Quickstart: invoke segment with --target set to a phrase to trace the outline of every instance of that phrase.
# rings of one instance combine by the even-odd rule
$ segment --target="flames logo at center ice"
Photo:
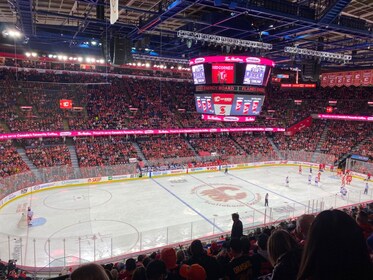
[[[229,186],[221,186],[223,187],[218,187],[213,189],[207,190],[202,191],[200,195],[207,196],[211,199],[218,202],[227,202],[231,200],[236,200],[243,199],[247,197],[247,194],[243,192],[237,192],[242,190],[239,190],[241,189],[235,187]],[[233,192],[236,194],[229,194],[229,192]]]
[[[225,207],[243,207],[249,205],[255,204],[260,199],[258,195],[246,190],[241,187],[237,185],[225,184],[206,184],[197,186],[192,189],[192,194],[196,195],[206,203],[213,205]]]

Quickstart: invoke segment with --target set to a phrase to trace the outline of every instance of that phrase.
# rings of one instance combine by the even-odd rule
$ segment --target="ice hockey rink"
[[[17,199],[6,205],[0,211],[0,256],[1,260],[16,259],[18,264],[33,267],[51,267],[78,264],[83,262],[114,258],[129,253],[203,237],[214,234],[218,235],[230,231],[232,223],[230,214],[235,212],[239,213],[245,227],[250,227],[333,207],[338,207],[372,199],[372,190],[363,195],[365,181],[354,178],[351,185],[347,187],[348,193],[344,199],[339,193],[341,179],[333,173],[322,172],[320,186],[316,187],[314,181],[317,170],[313,169],[312,184],[308,183],[309,168],[304,167],[302,174],[298,174],[298,166],[275,166],[237,170],[230,170],[227,175],[223,171],[146,179],[130,180],[121,182],[59,188],[37,192]],[[33,208],[34,216],[32,227],[20,222],[22,215],[29,205]],[[269,207],[264,207],[264,195],[269,193]],[[289,188],[285,182],[286,176],[289,176]]]

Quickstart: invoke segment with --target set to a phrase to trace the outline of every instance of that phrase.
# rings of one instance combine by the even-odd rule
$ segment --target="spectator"
[[[239,214],[237,213],[233,213],[232,216],[233,223],[231,233],[231,238],[233,239],[237,239],[241,238],[242,235],[243,237],[243,225],[241,221],[239,219]]]
[[[147,280],[146,274],[146,270],[145,267],[141,266],[139,267],[137,267],[134,271],[132,276],[132,280]]]
[[[134,271],[136,268],[136,263],[135,259],[131,258],[130,258],[126,260],[125,265],[125,270],[121,270],[118,275],[118,279],[121,280],[130,280],[132,279],[132,275]]]
[[[239,239],[232,239],[230,242],[230,254],[232,257],[230,261],[227,266],[226,272],[226,276],[231,280],[237,280],[244,279],[248,280],[252,279],[253,275],[251,259],[248,255],[243,255],[243,242]]]
[[[205,270],[207,275],[207,279],[210,280],[214,280],[220,278],[220,272],[218,264],[216,259],[207,255],[200,240],[195,240],[191,243],[190,248],[191,258],[184,263],[189,264],[187,265],[197,264],[201,265]]]
[[[267,246],[268,246],[269,259],[274,268],[272,274],[271,280],[295,280],[297,276],[298,271],[301,257],[301,251],[296,241],[287,231],[283,230],[275,230],[269,238]]]
[[[204,268],[198,264],[194,264],[190,266],[185,264],[181,266],[180,270],[180,274],[184,279],[191,280],[205,280],[206,278],[206,272]]]
[[[300,245],[304,246],[305,241],[307,238],[309,230],[315,218],[313,215],[310,215],[304,214],[297,219],[296,224],[296,234],[300,241]]]
[[[164,262],[160,260],[154,260],[150,262],[146,268],[146,272],[147,278],[149,280],[163,280],[167,274],[166,266]]]
[[[81,266],[72,272],[71,276],[71,280],[110,280],[106,273],[104,268],[100,265],[94,263],[90,263]]]
[[[177,260],[176,252],[175,249],[171,248],[163,248],[160,255],[160,259],[166,264],[167,274],[167,279],[171,279],[169,280],[175,279],[179,279],[179,277],[178,266],[176,262]]]
[[[272,267],[270,262],[269,259],[267,248],[267,243],[269,238],[267,234],[263,233],[258,237],[257,246],[258,246],[251,259],[253,267],[253,278],[256,279],[260,276],[266,275],[271,273],[272,271]]]
[[[318,214],[311,226],[305,248],[303,254],[298,277],[298,280],[315,279],[320,280],[329,279],[348,280],[355,279],[364,280],[373,279],[373,268],[369,256],[366,243],[360,228],[353,219],[344,212],[339,210],[327,210]]]

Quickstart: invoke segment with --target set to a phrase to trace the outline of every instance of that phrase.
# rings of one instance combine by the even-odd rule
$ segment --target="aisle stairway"
[[[273,141],[272,138],[271,138],[267,136],[267,139],[273,148],[277,155],[279,159],[284,159],[280,152],[280,151]]]
[[[132,142],[136,150],[138,155],[142,160],[145,165],[148,165],[148,162],[145,157],[140,147],[137,142]]]
[[[34,174],[38,179],[41,179],[41,175],[38,169],[30,160],[27,156],[25,151],[24,148],[17,148],[17,151],[20,156],[21,156],[22,160],[26,163],[29,168]]]
[[[80,175],[80,171],[79,164],[76,152],[75,146],[71,145],[69,145],[68,148],[70,155],[72,166],[74,169],[76,175]]]
[[[325,142],[328,134],[328,122],[326,122],[326,124],[319,141],[317,145],[314,153],[311,160],[313,163],[316,159],[316,157],[318,153],[321,153],[321,148]]]

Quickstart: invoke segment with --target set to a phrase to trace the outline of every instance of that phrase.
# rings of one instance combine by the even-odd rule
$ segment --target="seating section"
[[[137,153],[135,148],[131,142],[129,142],[125,139],[117,137],[100,137],[98,138],[76,138],[75,143],[76,151],[79,162],[79,166],[83,167],[92,166],[104,166],[125,164],[129,163],[129,158],[137,158]]]
[[[64,166],[66,165],[71,166],[71,162],[70,155],[69,151],[66,145],[51,145],[49,146],[27,147],[26,150],[26,154],[28,157],[37,168],[42,168],[58,166]]]

